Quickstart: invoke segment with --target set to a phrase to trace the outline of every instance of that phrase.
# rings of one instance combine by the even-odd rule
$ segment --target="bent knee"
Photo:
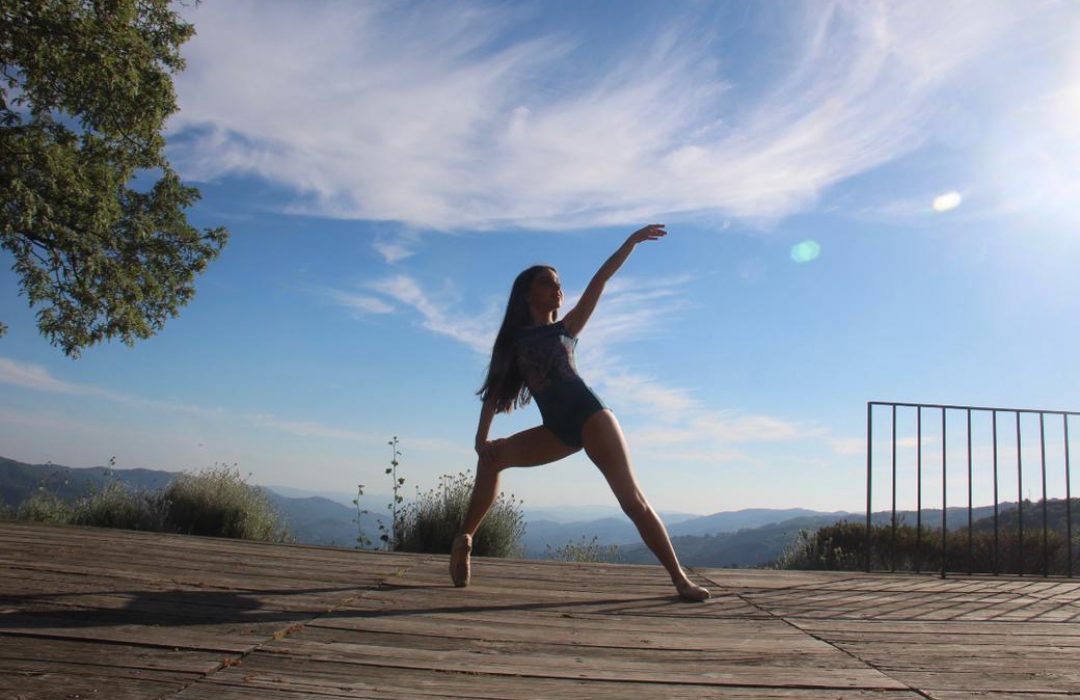
[[[636,521],[646,516],[651,511],[651,506],[642,494],[638,493],[626,499],[620,503],[623,511],[632,521]]]
[[[513,457],[511,446],[506,438],[498,438],[492,441],[492,459],[489,464],[489,468],[497,472],[513,465]]]

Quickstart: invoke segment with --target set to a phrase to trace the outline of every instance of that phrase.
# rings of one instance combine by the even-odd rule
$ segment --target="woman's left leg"
[[[582,439],[586,453],[604,475],[623,510],[634,523],[643,541],[656,556],[668,572],[680,595],[685,598],[701,600],[709,596],[708,591],[692,583],[681,568],[664,525],[641,491],[633,472],[626,443],[620,425],[609,408],[594,414],[587,419],[582,431]]]

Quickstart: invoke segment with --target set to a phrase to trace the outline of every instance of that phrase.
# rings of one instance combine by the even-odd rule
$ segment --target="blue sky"
[[[0,318],[11,328],[0,344],[0,454],[25,461],[183,469],[234,463],[256,483],[350,493],[358,482],[383,491],[390,436],[399,435],[409,489],[475,466],[472,445],[480,404],[475,398],[513,277],[534,262],[556,265],[567,292],[566,311],[604,260],[640,224],[666,222],[669,236],[640,246],[609,285],[578,346],[578,369],[621,420],[645,494],[660,509],[704,513],[750,507],[862,508],[865,500],[865,401],[886,400],[1076,409],[1080,252],[1080,8],[1073,2],[740,3],[225,3],[184,9],[199,33],[184,49],[189,68],[176,78],[180,110],[169,123],[169,159],[204,195],[189,215],[197,226],[227,225],[231,243],[198,281],[196,298],[157,336],[134,347],[106,343],[71,361],[41,338],[7,263],[0,270]],[[580,454],[545,468],[507,472],[503,486],[534,506],[614,504],[596,469]],[[494,419],[493,437],[540,423],[532,407]],[[975,453],[985,462],[987,446],[980,432]]]

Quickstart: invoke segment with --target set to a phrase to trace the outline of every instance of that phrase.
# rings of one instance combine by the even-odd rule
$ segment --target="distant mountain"
[[[778,557],[802,529],[816,529],[843,519],[862,523],[865,513],[825,512],[797,509],[748,509],[701,516],[675,512],[661,513],[682,562],[692,566],[757,566]],[[526,557],[544,558],[551,549],[596,537],[598,545],[619,544],[624,562],[649,562],[656,561],[641,543],[635,527],[616,506],[582,506],[559,508],[533,508],[526,511],[526,530],[523,543]],[[0,498],[9,505],[16,505],[40,486],[64,498],[76,498],[104,485],[108,475],[132,486],[153,491],[167,485],[178,473],[143,469],[72,468],[53,464],[31,465],[0,457]],[[356,510],[344,494],[317,495],[296,488],[264,488],[297,543],[353,547],[357,537]],[[389,497],[376,494],[365,496],[361,505],[371,511],[362,520],[363,533],[374,542],[379,538],[377,516],[381,515]],[[967,508],[951,508],[946,512],[950,529],[967,527]],[[940,527],[940,510],[923,510],[923,527]],[[973,508],[974,521],[993,515],[992,506]],[[898,512],[899,521],[911,525],[917,522],[914,512]],[[891,512],[873,513],[874,523],[889,523]],[[1015,503],[999,503],[999,515],[1015,508]],[[1025,512],[1025,521],[1036,514]]]
[[[179,473],[142,469],[109,469],[105,467],[77,468],[51,464],[32,465],[0,457],[0,496],[7,505],[15,506],[41,486],[64,499],[74,499],[85,495],[95,488],[102,488],[108,479],[113,478],[138,489],[155,490],[166,487]],[[355,506],[347,506],[323,497],[288,498],[268,489],[260,487],[278,510],[283,523],[298,543],[350,547],[355,545],[357,534]],[[378,541],[379,534],[376,514],[367,514],[361,521],[364,534],[373,541]]]
[[[73,468],[60,465],[44,464],[31,465],[6,458],[0,456],[0,496],[5,504],[15,506],[40,486],[63,498],[69,499],[85,495],[92,488],[100,488],[105,482],[110,471],[116,478],[133,487],[150,490],[161,488],[168,484],[178,474],[162,471],[143,469],[110,469],[103,466],[87,468]]]
[[[641,544],[634,524],[619,510],[618,515],[588,521],[554,522],[547,520],[529,520],[524,540],[526,556],[545,557],[549,547],[556,548],[571,542],[590,542],[594,536],[600,546],[618,544],[629,552]],[[667,513],[660,514],[672,538],[718,536],[743,530],[803,518],[811,518],[811,522],[832,523],[839,519],[858,516],[841,511],[828,513],[803,509],[747,509],[738,511],[720,512],[706,516],[694,516],[682,519]]]
[[[778,558],[797,537],[801,529],[814,530],[838,521],[834,513],[802,516],[753,528],[747,528],[734,532],[723,532],[701,536],[690,535],[672,536],[672,543],[682,564],[689,566],[728,568],[761,566]],[[620,545],[620,561],[626,563],[656,563],[654,555],[640,542]]]
[[[842,520],[865,524],[865,513],[823,513],[804,510],[800,516],[732,532],[718,532],[701,535],[678,534],[678,527],[670,528],[673,545],[681,562],[689,566],[726,567],[751,567],[765,565],[777,559],[795,540],[801,530],[815,530]],[[655,558],[640,541],[631,540],[620,544],[620,561],[627,563],[653,563]],[[966,508],[947,508],[946,521],[950,531],[967,528],[968,522]],[[973,529],[985,528],[987,522],[992,522],[993,506],[972,508]],[[924,528],[941,528],[941,510],[923,510],[920,520]],[[1004,524],[1010,518],[1015,528],[1015,515],[1016,503],[1001,503],[998,508],[1000,522]],[[919,519],[915,511],[897,511],[897,522],[914,526]],[[1025,527],[1031,527],[1041,515],[1041,508],[1025,508]],[[890,524],[892,517],[891,511],[873,513],[870,520],[875,524]],[[791,511],[766,511],[748,516],[749,520]],[[742,511],[717,515],[738,516]],[[1059,507],[1054,513],[1063,513],[1065,508]],[[681,526],[691,525],[696,521],[689,521]],[[699,519],[707,520],[716,516]]]
[[[621,508],[616,505],[585,505],[580,506],[532,507],[523,509],[526,520],[530,522],[548,521],[561,524],[586,522],[595,520],[611,518],[625,518]],[[676,523],[701,517],[700,514],[687,513],[679,511],[664,511],[660,514],[666,523]]]
[[[748,528],[754,528],[804,517],[820,517],[836,519],[854,516],[849,512],[839,511],[831,513],[798,508],[792,509],[746,509],[735,511],[719,512],[711,515],[699,517],[682,522],[668,525],[669,532],[672,536],[685,535],[703,535],[734,532]]]
[[[264,489],[268,497],[278,510],[285,525],[296,541],[300,543],[351,548],[355,546],[357,536],[356,511],[354,506],[347,506],[323,497],[288,498],[268,489]],[[361,521],[364,533],[372,542],[378,542],[379,534],[376,515],[368,513]]]

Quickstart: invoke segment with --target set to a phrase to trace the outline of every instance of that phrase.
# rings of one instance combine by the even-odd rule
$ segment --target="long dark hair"
[[[508,412],[514,408],[527,405],[531,397],[516,362],[515,335],[520,327],[532,325],[532,319],[527,297],[534,280],[543,270],[556,270],[548,265],[535,265],[521,272],[515,279],[502,323],[494,344],[486,380],[480,390],[476,392],[483,401],[493,400],[496,412]]]

